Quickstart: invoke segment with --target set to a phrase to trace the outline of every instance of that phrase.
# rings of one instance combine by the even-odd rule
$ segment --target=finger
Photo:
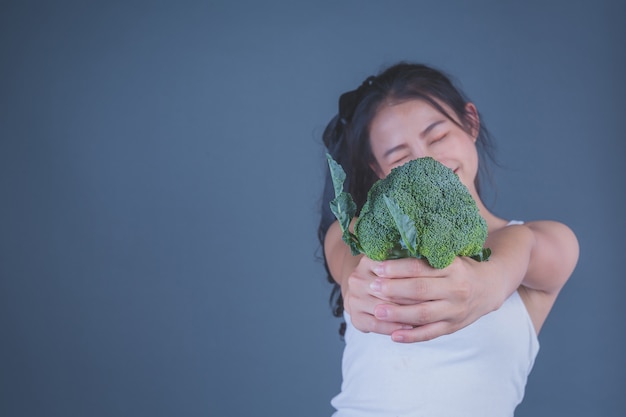
[[[448,298],[454,289],[454,283],[450,280],[435,278],[415,278],[391,279],[375,278],[369,285],[371,295],[380,299],[392,301],[393,303],[405,305],[428,301],[437,300]]]
[[[351,317],[352,324],[356,329],[367,333],[369,332],[387,335],[391,335],[394,331],[411,329],[414,327],[405,324],[382,321],[369,314],[359,314]]]
[[[401,329],[393,332],[391,335],[393,341],[401,343],[411,343],[428,341],[452,333],[459,329],[447,322],[437,322],[409,329]]]
[[[379,304],[374,309],[374,317],[379,320],[416,326],[422,326],[443,321],[447,321],[452,322],[454,317],[459,317],[459,313],[454,305],[446,301],[437,300],[439,301],[430,301],[412,305]]]
[[[371,268],[378,277],[387,278],[427,277],[434,277],[442,275],[441,270],[436,269],[431,267],[426,260],[413,258],[404,258],[400,259],[389,260],[375,263]]]

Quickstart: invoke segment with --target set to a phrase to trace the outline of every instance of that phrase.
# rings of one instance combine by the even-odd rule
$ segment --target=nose
[[[436,159],[435,155],[431,148],[425,144],[420,141],[415,141],[412,146],[411,152],[414,159],[426,157],[430,157],[434,159]]]
[[[452,165],[442,153],[435,150],[431,147],[427,145],[419,144],[414,144],[412,147],[412,158],[414,159],[426,157],[430,157],[441,163],[452,170]]]

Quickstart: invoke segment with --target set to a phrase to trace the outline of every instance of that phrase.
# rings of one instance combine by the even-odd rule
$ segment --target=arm
[[[527,223],[526,226],[532,235],[530,253],[527,271],[519,291],[524,301],[538,334],[559,293],[571,275],[577,263],[579,255],[579,245],[576,237],[572,230],[565,225],[554,221],[537,221]]]
[[[441,270],[430,268],[425,261],[406,259],[395,261],[386,261],[381,264],[379,277],[382,285],[379,294],[397,303],[397,305],[383,304],[376,306],[374,311],[377,318],[384,320],[391,320],[413,325],[413,329],[394,331],[391,336],[394,340],[404,342],[414,342],[428,340],[454,332],[465,327],[484,315],[499,308],[502,304],[522,283],[527,273],[532,241],[532,234],[526,226],[507,226],[491,231],[485,246],[492,248],[492,254],[488,262],[478,262],[466,257],[457,257],[451,265]]]
[[[372,332],[390,335],[394,330],[414,328],[413,326],[404,324],[378,320],[373,314],[375,307],[382,302],[391,302],[389,298],[385,298],[371,292],[370,285],[377,277],[374,270],[379,263],[373,261],[362,255],[353,256],[349,248],[342,240],[342,232],[337,221],[330,226],[324,241],[324,250],[329,270],[334,279],[340,286],[343,299],[344,309],[350,314],[353,325],[358,329],[364,332]]]
[[[516,289],[520,292],[537,332],[539,332],[559,293],[571,275],[576,265],[579,254],[578,241],[572,230],[562,223],[551,221],[534,221],[519,225],[507,226],[494,232],[487,241],[487,246],[491,246],[500,256],[494,256],[491,262],[484,265],[488,270],[484,272],[488,274],[498,271],[499,279],[506,278],[503,282],[506,298]]]
[[[373,271],[375,262],[362,255],[353,256],[349,248],[341,238],[342,232],[338,222],[334,222],[327,231],[324,241],[324,252],[329,270],[333,278],[341,288],[341,294],[343,298],[343,307],[350,315],[352,323],[356,328],[364,332],[372,332],[384,334],[390,334],[395,330],[411,327],[375,319],[373,313],[375,306],[386,300],[374,296],[369,289],[370,283],[377,277]]]
[[[351,315],[352,324],[361,331],[389,334],[397,341],[413,342],[431,339],[457,330],[471,323],[481,316],[497,308],[519,285],[522,278],[510,273],[511,280],[502,280],[498,274],[505,275],[506,262],[494,262],[491,269],[484,269],[485,263],[480,263],[467,258],[458,258],[447,268],[441,270],[430,267],[426,261],[410,258],[375,262],[361,255],[353,257],[348,247],[341,239],[342,234],[338,223],[334,223],[327,232],[324,246],[327,262],[332,276],[341,287],[345,310]],[[505,246],[497,250],[496,259],[506,259]],[[513,252],[518,248],[512,246],[508,251]]]
[[[456,331],[470,324],[483,315],[498,308],[522,284],[521,291],[538,332],[560,290],[573,270],[578,256],[578,244],[571,230],[557,222],[530,222],[525,225],[504,227],[490,233],[487,245],[493,250],[489,262],[476,262],[468,258],[458,258],[447,268],[440,270],[432,269],[423,260],[409,259],[375,262],[363,257],[353,257],[342,240],[338,225],[333,225],[327,234],[325,248],[331,274],[341,286],[346,310],[351,314],[353,323],[359,330],[390,334],[395,341],[412,342],[427,340]]]

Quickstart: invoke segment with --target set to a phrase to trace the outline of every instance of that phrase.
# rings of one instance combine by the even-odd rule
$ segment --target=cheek
[[[467,177],[465,182],[469,182],[470,184],[465,184],[469,188],[471,184],[473,186],[474,180],[476,179],[478,172],[478,166],[479,162],[477,153],[474,151],[468,158],[464,168],[465,172],[465,176]]]
[[[381,179],[385,178],[390,172],[392,168],[393,167],[385,167],[376,171],[375,171],[377,176]]]
[[[370,163],[369,167],[375,174],[378,178],[382,178],[386,176],[388,173],[385,168],[381,166],[376,157],[374,158],[376,162]]]

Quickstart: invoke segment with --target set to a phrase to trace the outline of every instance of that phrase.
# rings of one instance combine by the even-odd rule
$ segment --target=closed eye
[[[429,143],[433,143],[438,142],[446,138],[448,134],[448,132],[447,132],[444,134],[436,137]]]
[[[408,158],[409,157],[405,156],[404,157],[397,159],[391,163],[391,166],[394,167],[398,166],[407,162]]]

